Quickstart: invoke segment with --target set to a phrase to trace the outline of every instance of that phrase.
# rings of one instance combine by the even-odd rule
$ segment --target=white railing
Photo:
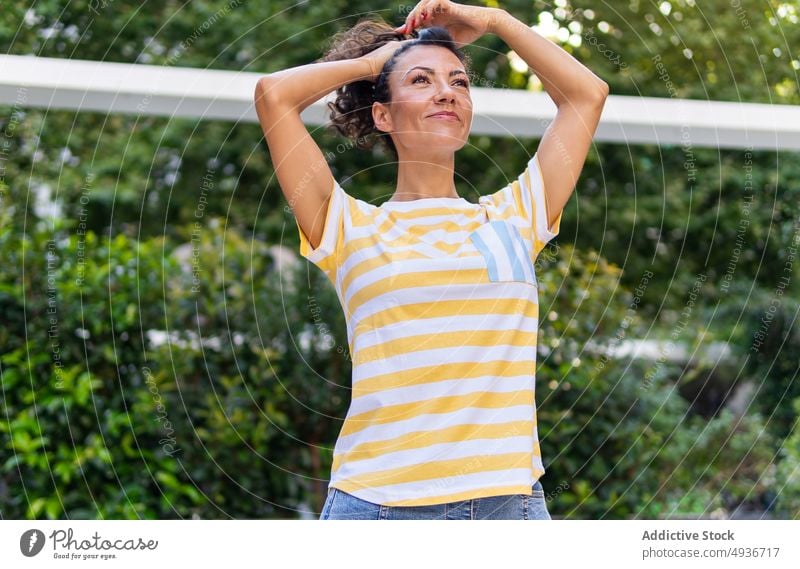
[[[254,86],[261,73],[63,59],[31,56],[0,55],[0,104],[23,107],[165,116],[200,119],[257,122],[253,101]],[[694,147],[742,148],[785,150],[800,150],[800,110],[799,106],[612,95],[607,100],[594,140],[598,142],[613,142],[631,144],[648,143]],[[474,107],[472,135],[540,137],[557,109],[547,94],[511,89],[474,87],[472,91]],[[301,116],[307,125],[321,125],[328,122],[324,99],[308,107]]]

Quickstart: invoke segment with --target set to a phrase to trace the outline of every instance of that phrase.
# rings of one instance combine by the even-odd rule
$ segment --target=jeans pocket
[[[523,282],[536,286],[537,282],[530,251],[517,226],[509,222],[501,220],[494,220],[487,223],[470,233],[469,237],[472,243],[484,258],[490,282]]]
[[[550,520],[552,519],[548,511],[546,496],[541,484],[538,480],[532,487],[532,495],[528,497],[528,519],[539,519]]]
[[[353,495],[338,489],[334,487],[330,500],[330,505],[325,513],[325,519],[334,520],[342,520],[346,519],[357,520],[379,520],[383,506],[361,499]]]

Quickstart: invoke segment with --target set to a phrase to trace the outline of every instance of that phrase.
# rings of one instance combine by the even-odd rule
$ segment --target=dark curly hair
[[[412,30],[411,35],[397,32],[379,16],[367,16],[358,21],[352,28],[338,33],[331,38],[330,46],[319,62],[358,58],[392,41],[401,41],[410,38],[414,40],[396,50],[383,67],[376,81],[362,80],[346,84],[337,89],[335,100],[326,104],[331,109],[330,120],[334,129],[347,138],[359,149],[371,149],[379,140],[397,161],[398,155],[390,135],[377,129],[372,118],[372,102],[390,103],[389,77],[400,55],[418,45],[437,45],[447,48],[458,57],[469,73],[471,58],[458,47],[447,30],[437,26]]]

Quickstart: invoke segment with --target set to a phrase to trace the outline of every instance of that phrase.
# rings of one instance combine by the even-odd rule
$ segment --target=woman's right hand
[[[414,39],[390,41],[378,48],[360,57],[369,63],[371,74],[369,80],[375,82],[379,76],[382,69],[385,64],[397,50],[407,43]]]

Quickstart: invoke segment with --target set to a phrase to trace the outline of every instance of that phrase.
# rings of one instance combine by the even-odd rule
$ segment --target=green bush
[[[0,325],[4,351],[0,359],[4,392],[0,441],[4,459],[1,465],[5,491],[0,500],[4,516],[36,518],[160,517],[169,510],[155,481],[179,474],[179,464],[164,455],[157,442],[161,437],[151,404],[146,414],[136,415],[136,404],[146,391],[138,372],[147,363],[144,335],[147,323],[157,322],[162,302],[159,275],[175,272],[175,265],[161,255],[159,240],[138,244],[122,236],[99,239],[93,233],[69,235],[62,227],[51,233],[40,226],[24,236],[4,224],[0,234],[0,252],[6,261],[2,269],[2,305],[12,317]],[[147,472],[146,466],[158,463],[158,469]],[[185,494],[195,501],[190,487]]]
[[[767,427],[777,438],[788,437],[797,418],[797,413],[792,404],[800,395],[800,383],[797,379],[800,368],[800,360],[797,355],[800,351],[800,327],[797,316],[800,312],[800,303],[794,290],[800,291],[800,287],[796,285],[782,296],[764,292],[755,293],[742,311],[742,326],[737,332],[734,343],[737,353],[745,362],[744,371],[755,382],[756,392],[754,396],[755,406],[768,420]]]
[[[792,519],[796,520],[800,518],[800,420],[796,420],[789,436],[784,440],[779,452],[779,460],[772,493],[777,514],[784,519]],[[800,417],[800,397],[792,402],[796,417]]]
[[[330,462],[328,448],[336,418],[344,416],[347,403],[337,377],[349,376],[345,349],[299,351],[304,331],[320,336],[310,308],[308,289],[289,284],[300,280],[310,267],[304,262],[279,274],[266,245],[249,241],[214,220],[192,240],[191,265],[161,238],[139,242],[121,235],[109,239],[90,232],[81,237],[62,226],[51,233],[40,225],[24,236],[5,224],[0,232],[0,253],[6,262],[0,268],[0,305],[8,316],[0,324],[3,396],[0,427],[0,511],[7,518],[74,518],[296,517],[298,509],[320,511]],[[332,313],[338,298],[320,286],[314,302],[321,313]],[[153,329],[172,332],[170,340],[153,346],[147,333]],[[334,320],[330,334],[339,334]]]
[[[612,358],[586,349],[594,330],[603,330],[594,340],[597,346],[612,346],[624,339],[645,337],[644,323],[639,319],[634,294],[618,287],[619,269],[590,252],[584,254],[564,245],[554,264],[541,268],[540,279],[545,289],[540,296],[542,324],[540,336],[541,351],[537,381],[539,430],[546,472],[543,481],[553,515],[569,518],[588,519],[651,518],[710,513],[721,508],[730,509],[745,498],[765,492],[766,484],[758,477],[770,464],[774,443],[764,431],[762,417],[755,415],[739,418],[725,411],[710,420],[691,413],[689,403],[678,393],[679,370],[664,364],[652,377],[646,374],[652,362]],[[585,291],[591,289],[590,302],[584,303]],[[557,317],[551,323],[547,317],[552,311]]]

